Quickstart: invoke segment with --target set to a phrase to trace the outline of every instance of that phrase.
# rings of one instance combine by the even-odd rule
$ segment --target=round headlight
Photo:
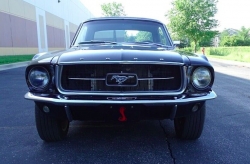
[[[32,68],[29,72],[28,79],[30,84],[34,87],[38,89],[42,89],[46,87],[48,85],[50,78],[48,71],[45,68],[41,67],[36,67]]]
[[[210,69],[208,69],[204,67],[199,67],[195,69],[192,75],[192,83],[195,88],[200,89],[204,89],[210,84],[211,80],[211,74],[209,70]]]

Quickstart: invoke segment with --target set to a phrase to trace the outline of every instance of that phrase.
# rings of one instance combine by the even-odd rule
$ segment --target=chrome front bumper
[[[149,104],[167,104],[171,105],[172,104],[177,105],[186,104],[194,102],[206,101],[207,100],[213,99],[217,97],[216,93],[213,90],[206,95],[197,97],[191,97],[188,98],[184,96],[180,98],[172,100],[69,100],[60,96],[58,96],[55,98],[48,97],[34,94],[30,92],[27,92],[24,97],[25,97],[25,99],[31,100],[39,102],[43,102],[50,103],[58,105],[91,105],[96,104],[94,105],[103,104]]]

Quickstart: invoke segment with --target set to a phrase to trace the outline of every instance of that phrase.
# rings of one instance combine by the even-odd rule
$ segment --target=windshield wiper
[[[89,40],[91,41],[87,41],[79,42],[78,45],[87,44],[117,44],[117,42],[106,41],[96,40]]]
[[[174,48],[172,46],[168,46],[160,43],[150,42],[146,42],[148,41],[144,42],[130,42],[133,44],[148,45],[157,46],[157,47],[170,48]]]

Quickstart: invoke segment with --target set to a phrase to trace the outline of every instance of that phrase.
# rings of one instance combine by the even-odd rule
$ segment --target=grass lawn
[[[245,54],[236,55],[230,54],[232,55],[224,56],[210,55],[206,55],[206,56],[214,58],[223,59],[227,60],[236,61],[250,63],[250,55],[243,55]]]
[[[0,65],[4,64],[8,64],[18,62],[30,61],[33,57],[35,55],[10,55],[8,56],[0,56]]]

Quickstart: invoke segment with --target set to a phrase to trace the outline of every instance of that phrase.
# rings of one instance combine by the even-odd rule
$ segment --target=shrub
[[[210,55],[222,56],[226,56],[230,54],[230,48],[226,47],[221,47],[217,48],[212,48],[208,49],[210,50],[210,54],[209,52]]]
[[[213,57],[225,59],[239,61],[246,62],[250,62],[250,47],[244,46],[237,46],[235,47],[214,47],[206,48],[206,55]]]
[[[179,50],[189,52],[194,52],[194,49],[191,47],[186,47]]]

